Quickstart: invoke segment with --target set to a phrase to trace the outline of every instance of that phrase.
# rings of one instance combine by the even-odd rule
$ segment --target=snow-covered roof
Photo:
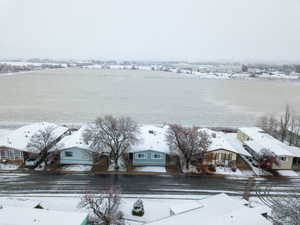
[[[70,135],[66,136],[60,141],[58,142],[59,150],[62,150],[72,148],[78,148],[91,151],[90,147],[84,142],[83,138],[83,134],[87,127],[88,126],[82,126],[79,130],[74,132]],[[51,151],[53,151],[52,149]]]
[[[298,147],[292,146],[288,146],[289,148],[288,147],[289,152],[291,152],[295,157],[299,157],[300,159],[300,148]]]
[[[238,148],[231,143],[223,132],[219,132],[215,131],[205,128],[204,128],[200,130],[203,131],[204,131],[210,136],[211,144],[209,147],[208,151],[212,151],[221,150],[221,149],[226,150],[239,154],[250,156],[248,152],[242,149]]]
[[[246,207],[242,202],[236,199],[225,194],[220,194],[201,200],[200,202],[204,207],[197,208],[165,218],[148,223],[152,225],[183,225],[181,224],[198,225],[200,223],[204,225],[265,225],[269,225],[273,224],[261,215],[261,214],[269,211],[266,209],[264,210]]]
[[[260,153],[261,149],[265,148],[268,149],[278,156],[295,156],[287,149],[290,147],[276,139],[261,129],[257,127],[242,127],[244,128],[239,128],[239,131],[247,135],[250,139],[251,140],[245,141],[245,144],[249,146],[252,150],[258,153]]]
[[[0,210],[0,225],[39,225],[67,224],[77,225],[81,225],[88,215],[87,213],[71,212],[57,211],[40,209],[36,209],[16,207],[3,206]]]
[[[199,201],[192,201],[194,202],[180,204],[171,206],[170,209],[174,214],[177,214],[189,211],[197,208],[204,207]]]
[[[68,128],[61,126],[59,126],[53,123],[43,122],[39,122],[41,123],[36,123],[24,126],[8,133],[8,134],[4,135],[0,137],[0,147],[9,148],[18,150],[23,151],[29,151],[26,147],[30,140],[33,135],[40,130],[42,130],[48,127],[53,127],[54,129],[53,133],[55,137],[59,138],[61,136],[68,130]]]
[[[168,126],[145,125],[140,127],[140,133],[138,136],[139,142],[131,147],[129,151],[130,152],[139,152],[141,151],[150,150],[162,152],[168,154],[170,153],[169,147],[166,138],[166,134],[168,127]]]
[[[237,133],[227,133],[226,132],[225,137],[227,140],[233,147],[238,153],[246,156],[250,156],[251,158],[251,155],[244,149],[243,145],[239,140],[237,137]]]

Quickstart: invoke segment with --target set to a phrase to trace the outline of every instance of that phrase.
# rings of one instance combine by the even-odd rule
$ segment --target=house
[[[237,145],[234,140],[234,136],[229,136],[222,132],[213,131],[209,129],[204,128],[200,130],[205,132],[209,135],[211,143],[207,151],[204,156],[204,159],[203,164],[206,165],[225,166],[224,167],[236,168],[238,157],[240,155],[251,157],[251,155],[240,146]]]
[[[30,141],[31,137],[39,131],[48,127],[53,127],[54,129],[53,133],[57,141],[64,136],[68,132],[68,128],[51,123],[45,122],[40,123],[36,123],[29,125],[24,126],[12,131],[5,135],[0,137],[0,161],[9,162],[20,164],[24,162],[32,154],[39,154],[37,153],[33,153],[26,147]]]
[[[88,225],[88,213],[76,212],[71,212],[57,211],[40,209],[5,206],[0,206],[0,224],[3,225],[51,225],[55,224],[56,225],[70,225],[68,224],[77,225]]]
[[[293,161],[295,155],[289,151],[289,146],[281,142],[265,132],[261,129],[257,127],[246,127],[242,128],[238,128],[237,138],[242,142],[246,150],[252,155],[254,159],[257,159],[262,149],[268,149],[276,155],[279,160],[279,165],[273,165],[272,168],[277,170],[292,169]]]
[[[288,146],[289,153],[290,151],[294,156],[292,165],[292,169],[295,170],[300,170],[300,148],[298,147],[292,146]]]
[[[262,206],[258,206],[251,208],[246,206],[246,202],[240,199],[232,197],[222,193],[214,196],[208,197],[204,199],[198,201],[199,204],[192,203],[189,208],[188,205],[171,206],[170,211],[170,216],[147,223],[147,224],[152,225],[180,225],[184,224],[193,225],[242,225],[272,225],[272,222],[266,219],[263,215],[268,214],[270,210],[267,208]]]
[[[66,136],[59,141],[56,148],[55,149],[51,149],[50,152],[55,152],[53,151],[59,152],[59,163],[62,165],[92,165],[93,163],[93,152],[91,148],[85,143],[84,142],[83,137],[82,135],[86,128],[86,126],[82,126],[79,130],[74,132],[70,135]]]
[[[140,133],[138,137],[139,141],[138,143],[132,146],[129,150],[129,156],[131,163],[133,167],[152,166],[158,166],[165,167],[167,162],[167,157],[169,153],[169,147],[166,140],[166,132],[168,128],[167,126],[161,126],[145,125],[140,128]]]

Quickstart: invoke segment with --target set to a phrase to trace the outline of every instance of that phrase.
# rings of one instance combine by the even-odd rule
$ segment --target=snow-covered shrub
[[[272,152],[268,149],[262,149],[258,157],[258,161],[260,168],[267,170],[271,170],[273,167],[273,165],[279,166],[280,164],[277,156]]]
[[[143,201],[140,199],[139,199],[134,203],[132,211],[132,215],[137,216],[143,216],[144,214],[144,210]]]

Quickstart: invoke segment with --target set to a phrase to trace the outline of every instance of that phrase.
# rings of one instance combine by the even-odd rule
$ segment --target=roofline
[[[222,150],[228,151],[236,154],[243,155],[247,155],[245,154],[244,154],[236,152],[229,150],[221,148],[220,149],[210,150],[209,150],[205,152],[210,152]],[[251,156],[249,153],[247,154]],[[245,149],[245,151],[246,151],[246,150]]]

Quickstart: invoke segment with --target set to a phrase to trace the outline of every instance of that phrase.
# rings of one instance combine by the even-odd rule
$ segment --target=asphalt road
[[[113,174],[98,175],[76,174],[53,175],[37,174],[26,174],[0,173],[0,195],[29,194],[73,194],[84,193],[87,189],[92,191],[99,192],[107,189],[112,185],[120,185],[123,194],[142,194],[165,195],[184,195],[207,194],[214,194],[223,192],[234,195],[241,195],[246,187],[248,181],[247,178],[234,177],[204,176],[180,176],[158,175],[135,175]],[[256,178],[256,186],[262,188],[271,186],[274,187],[272,194],[277,195],[285,194],[296,191],[300,194],[300,178],[294,178],[289,179],[285,178],[274,178],[270,179],[260,178]]]

